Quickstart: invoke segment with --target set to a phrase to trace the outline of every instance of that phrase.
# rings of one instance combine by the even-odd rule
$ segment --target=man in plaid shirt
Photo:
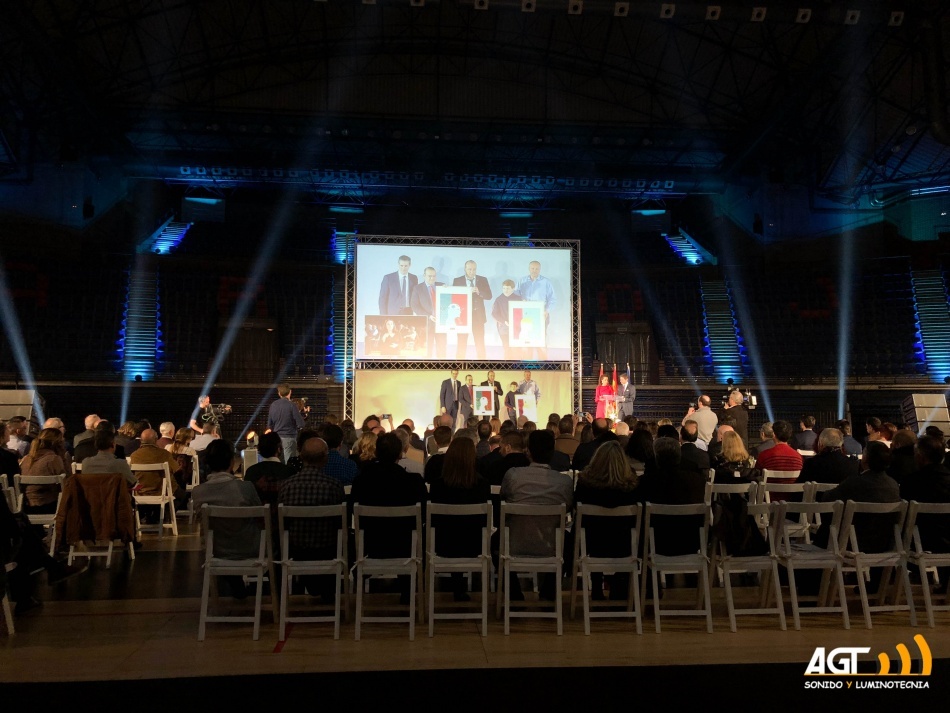
[[[291,506],[311,506],[341,504],[344,500],[344,490],[342,481],[324,474],[328,453],[328,445],[320,438],[315,437],[305,440],[298,455],[304,467],[296,474],[282,483],[277,502]],[[290,548],[289,555],[298,560],[323,560],[336,558],[337,550],[337,534],[339,530],[339,520],[326,518],[316,519],[291,519],[288,524]],[[320,596],[326,603],[334,600],[334,577],[325,575],[302,577],[306,588],[312,596]]]

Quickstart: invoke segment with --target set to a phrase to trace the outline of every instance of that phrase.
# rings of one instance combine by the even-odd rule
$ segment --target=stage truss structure
[[[527,245],[521,242],[513,243],[507,238],[491,238],[373,235],[349,234],[344,239],[345,255],[345,297],[343,346],[344,368],[344,412],[346,417],[356,420],[355,407],[354,378],[357,370],[385,370],[446,371],[457,366],[463,369],[483,371],[495,370],[569,371],[571,375],[572,412],[576,412],[582,403],[581,384],[581,308],[580,241],[575,239],[549,239],[531,238]],[[413,246],[467,247],[488,248],[529,247],[567,249],[571,250],[571,361],[474,361],[357,359],[355,350],[356,320],[356,279],[355,248],[357,244],[393,244]]]

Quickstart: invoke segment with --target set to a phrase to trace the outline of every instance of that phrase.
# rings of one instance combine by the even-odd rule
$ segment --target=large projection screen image
[[[355,354],[357,360],[509,361],[570,361],[572,332],[571,276],[571,249],[558,248],[466,247],[433,245],[359,243],[356,247],[355,276]],[[519,315],[513,324],[511,315]]]

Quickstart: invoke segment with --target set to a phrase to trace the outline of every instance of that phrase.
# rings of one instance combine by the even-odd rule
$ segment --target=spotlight
[[[616,2],[614,6],[614,13],[613,13],[615,17],[625,17],[629,15],[629,10],[630,2]]]
[[[257,447],[258,443],[258,436],[255,431],[249,431],[246,436],[247,440],[247,445],[250,447]]]
[[[861,10],[848,10],[845,16],[844,25],[857,25],[860,19],[861,14]]]
[[[521,6],[522,12],[531,13],[535,12],[536,8],[536,4],[534,0],[522,0]]]
[[[796,17],[795,22],[799,24],[806,24],[810,22],[812,14],[812,10],[809,8],[799,8]]]
[[[765,19],[767,11],[767,7],[758,7],[752,7],[751,22],[763,22]]]
[[[487,10],[489,6],[488,0],[474,0],[474,9],[479,10]]]
[[[583,10],[583,0],[570,0],[568,7],[568,14],[573,15],[578,15],[582,14]]]
[[[676,10],[676,5],[672,3],[666,3],[662,4],[661,3],[660,16],[661,19],[668,19],[672,18],[675,14]]]
[[[708,21],[718,21],[721,16],[721,6],[717,5],[711,5],[707,7],[705,19]]]
[[[894,11],[890,13],[888,24],[891,27],[899,27],[903,24],[905,12],[901,11]]]

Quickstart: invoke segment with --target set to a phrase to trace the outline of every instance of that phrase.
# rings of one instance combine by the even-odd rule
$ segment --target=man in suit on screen
[[[405,255],[398,257],[398,268],[396,272],[384,275],[381,284],[378,303],[380,315],[412,314],[410,302],[412,292],[418,283],[418,276],[409,273],[411,259]]]
[[[444,283],[436,282],[436,271],[434,267],[425,267],[423,275],[424,281],[415,286],[412,292],[411,301],[411,307],[413,314],[427,317],[427,353],[430,358],[445,359],[446,334],[437,334],[435,330],[436,324],[436,311],[435,288],[443,285]]]
[[[476,274],[477,268],[475,261],[470,260],[465,263],[464,270],[465,274],[454,279],[453,286],[468,286],[471,290],[472,298],[472,320],[471,329],[476,349],[477,359],[485,360],[484,326],[487,320],[486,315],[485,301],[492,299],[492,293],[487,278]],[[458,334],[458,359],[462,360],[466,359],[468,339],[468,334]]]

